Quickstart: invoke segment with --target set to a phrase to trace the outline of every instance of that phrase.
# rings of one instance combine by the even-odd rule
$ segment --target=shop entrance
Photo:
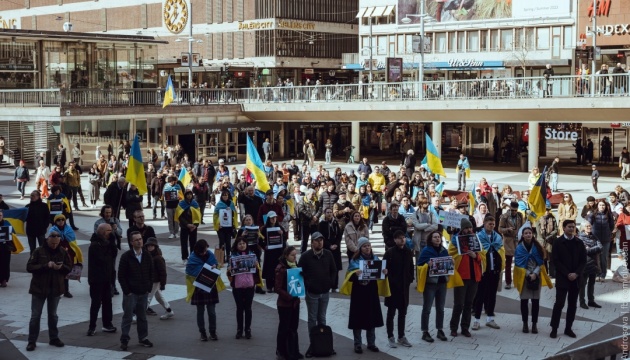
[[[196,161],[196,154],[195,137],[194,133],[189,135],[180,135],[178,139],[179,143],[183,149],[185,154],[187,154],[191,165]]]

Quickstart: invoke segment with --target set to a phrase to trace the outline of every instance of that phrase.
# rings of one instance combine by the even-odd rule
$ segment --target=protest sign
[[[232,210],[229,208],[225,208],[220,210],[219,211],[219,219],[220,227],[231,227],[233,226],[232,221]]]
[[[172,191],[165,191],[164,194],[164,200],[168,202],[169,201],[179,201],[178,192],[174,190]]]
[[[0,226],[0,243],[3,243],[14,240],[12,238],[12,227],[10,226]]]
[[[461,225],[461,219],[464,218],[468,219],[468,215],[462,214],[458,212],[452,212],[441,210],[439,212],[439,224],[448,227],[448,226],[459,229]]]
[[[385,275],[382,270],[386,268],[386,260],[359,260],[359,269],[362,272],[359,276],[359,280],[380,280],[385,279]]]
[[[245,236],[248,246],[254,246],[258,244],[259,232],[259,230],[257,226],[245,226],[244,229],[246,233]]]
[[[305,291],[304,280],[302,274],[302,268],[291,268],[287,270],[287,289],[290,296],[297,297],[305,297]]]
[[[257,259],[255,253],[250,255],[231,256],[230,261],[230,269],[232,276],[236,275],[256,273],[256,263]]]
[[[481,251],[481,244],[476,234],[469,234],[465,235],[459,234],[457,236],[457,242],[458,254],[462,255],[470,251],[477,252]]]
[[[430,277],[449,275],[454,275],[454,262],[452,256],[447,256],[445,257],[441,257],[431,258],[428,263],[428,272]]]
[[[204,264],[204,265],[200,272],[193,283],[194,286],[199,288],[207,292],[211,292],[212,289],[215,285],[217,280],[220,275],[220,271],[215,268],[213,269],[209,264]]]
[[[283,247],[283,242],[282,235],[280,227],[272,227],[267,229],[267,249],[278,249]]]

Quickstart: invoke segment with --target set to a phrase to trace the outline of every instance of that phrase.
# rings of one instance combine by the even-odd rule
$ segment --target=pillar
[[[441,154],[442,142],[441,144],[442,138],[442,129],[441,122],[437,121],[433,121],[432,124],[432,130],[431,137],[432,141],[435,146],[438,153],[436,155],[441,158]]]
[[[535,121],[530,121],[529,124],[528,156],[528,170],[530,170],[538,165],[539,155],[539,122]]]
[[[352,121],[351,124],[351,145],[354,146],[353,154],[356,162],[360,162],[361,161],[360,154],[360,144],[361,146],[360,137],[360,122],[356,121]]]

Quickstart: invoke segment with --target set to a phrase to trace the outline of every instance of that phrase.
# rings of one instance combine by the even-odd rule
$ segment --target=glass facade
[[[358,53],[358,44],[355,36],[345,36],[341,34],[316,32],[311,32],[307,33],[289,30],[264,30],[256,32],[256,57],[265,57],[269,56],[288,57],[325,58],[341,58],[343,53]]]
[[[37,42],[33,41],[19,40],[12,38],[5,42],[0,42],[0,89],[35,89],[40,87],[38,82],[37,55]]]
[[[284,18],[298,20],[345,23],[355,23],[358,21],[355,17],[358,11],[358,1],[318,0],[256,0],[255,5],[255,13],[257,19],[272,18]]]

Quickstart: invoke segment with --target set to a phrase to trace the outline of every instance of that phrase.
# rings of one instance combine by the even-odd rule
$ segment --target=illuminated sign
[[[278,28],[285,29],[307,30],[315,30],[315,23],[309,22],[292,21],[286,20],[278,20]]]
[[[597,26],[596,29],[598,34],[609,35],[626,35],[630,34],[630,24],[615,24],[613,25],[605,25]],[[590,26],[586,26],[586,34],[592,33]]]
[[[277,20],[273,21],[258,21],[238,22],[238,30],[241,31],[255,30],[266,29],[273,29],[275,28],[280,29],[303,30],[315,30],[316,24],[312,22],[307,22],[287,20]]]
[[[238,30],[242,31],[245,30],[250,30],[269,29],[273,29],[275,25],[273,21],[252,21],[250,22],[239,22],[238,25]]]
[[[596,16],[609,16],[610,8],[611,4],[611,0],[598,0],[597,3]],[[587,10],[588,17],[592,17],[594,8],[593,7],[593,2],[590,2],[590,4]]]
[[[484,62],[482,61],[477,61],[473,59],[449,59],[448,63],[450,67],[480,67],[484,66]]]

